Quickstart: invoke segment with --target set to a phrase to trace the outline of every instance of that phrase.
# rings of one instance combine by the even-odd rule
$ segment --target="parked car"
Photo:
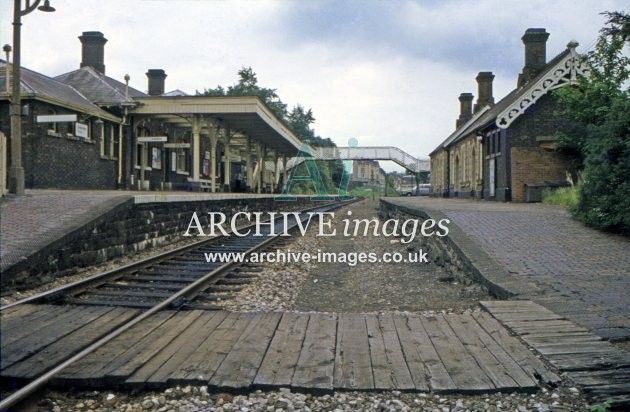
[[[410,195],[413,196],[428,196],[430,192],[431,186],[430,184],[420,184],[415,188],[413,189]]]

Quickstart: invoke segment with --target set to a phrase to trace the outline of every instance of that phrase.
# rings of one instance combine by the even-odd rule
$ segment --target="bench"
[[[209,179],[199,179],[199,180],[195,182],[189,177],[188,176],[187,181],[191,191],[196,191],[211,192],[212,188],[212,181]],[[216,186],[217,188],[219,187],[218,182]]]

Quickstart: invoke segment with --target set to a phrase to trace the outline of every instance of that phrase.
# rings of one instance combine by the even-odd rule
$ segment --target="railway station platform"
[[[252,201],[252,199],[264,199],[271,200],[273,195],[258,194],[124,191],[106,190],[101,191],[73,190],[27,190],[25,196],[5,196],[0,199],[0,270],[3,286],[8,277],[24,272],[33,273],[32,261],[46,259],[44,270],[59,271],[73,267],[98,263],[112,257],[120,256],[124,251],[114,242],[105,245],[94,255],[95,250],[84,250],[68,251],[67,256],[60,255],[60,250],[66,248],[87,232],[91,231],[101,237],[122,235],[102,233],[106,227],[114,226],[115,220],[124,218],[114,212],[133,205],[150,204],[169,204],[187,202],[238,201]],[[79,257],[80,252],[88,252]],[[45,266],[50,261],[53,266]],[[129,221],[129,225],[138,224],[133,222]],[[170,239],[158,239],[166,242]],[[140,237],[148,235],[140,233]],[[101,227],[97,228],[100,220]]]
[[[530,299],[586,328],[604,339],[617,340],[630,340],[630,307],[626,293],[630,288],[630,239],[616,235],[603,233],[587,227],[570,217],[565,208],[543,204],[518,204],[443,198],[410,197],[406,198],[389,198],[381,200],[409,213],[425,213],[434,218],[450,218],[450,236],[452,240],[488,280],[516,299]]]

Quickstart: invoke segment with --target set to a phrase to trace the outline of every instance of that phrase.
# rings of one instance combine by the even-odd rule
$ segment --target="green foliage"
[[[581,78],[576,86],[559,89],[556,94],[559,98],[559,114],[573,121],[572,125],[563,129],[559,135],[559,149],[577,154],[581,160],[583,182],[578,191],[578,202],[571,209],[572,213],[587,224],[603,230],[630,235],[630,90],[627,86],[630,75],[630,59],[624,51],[630,44],[628,32],[630,25],[630,15],[620,12],[607,12],[608,24],[602,30],[594,50],[586,55],[585,60],[591,70],[590,78]]]
[[[593,412],[608,412],[611,410],[612,402],[609,400],[605,401],[605,402],[597,404],[591,406],[590,411]]]
[[[558,205],[563,205],[569,207],[575,207],[578,202],[578,188],[572,186],[570,187],[563,187],[551,190],[547,190],[543,191],[543,203],[547,204]]]
[[[237,73],[239,77],[239,82],[225,89],[220,85],[213,89],[205,89],[200,94],[197,90],[197,95],[210,96],[258,96],[274,113],[280,120],[285,120],[287,116],[287,106],[280,99],[276,92],[276,89],[265,88],[258,85],[258,80],[256,75],[251,67],[242,67]]]

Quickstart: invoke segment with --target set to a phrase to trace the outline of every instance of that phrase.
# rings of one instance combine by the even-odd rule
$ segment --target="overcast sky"
[[[552,59],[573,38],[580,43],[579,52],[592,46],[605,19],[597,13],[607,10],[623,10],[628,2],[611,0],[588,1],[582,0],[556,1],[542,0],[414,1],[392,0],[252,0],[246,1],[196,0],[50,0],[57,11],[51,14],[36,11],[22,18],[22,65],[52,77],[78,68],[81,57],[78,36],[84,31],[102,31],[108,40],[105,49],[106,74],[120,80],[128,73],[135,88],[147,91],[147,68],[162,68],[167,72],[166,90],[181,89],[188,93],[219,85],[228,86],[237,81],[237,71],[244,66],[251,66],[257,74],[260,85],[275,88],[283,101],[291,107],[299,103],[314,110],[316,133],[344,147],[351,136],[357,138],[360,145],[396,145],[414,156],[426,157],[453,129],[459,109],[458,96],[462,91],[477,94],[476,75],[479,71],[495,72],[494,95],[497,101],[515,87],[517,75],[523,67],[523,46],[520,38],[527,27],[545,27],[551,34],[547,46],[547,58]],[[11,43],[12,0],[0,0],[0,44]]]

